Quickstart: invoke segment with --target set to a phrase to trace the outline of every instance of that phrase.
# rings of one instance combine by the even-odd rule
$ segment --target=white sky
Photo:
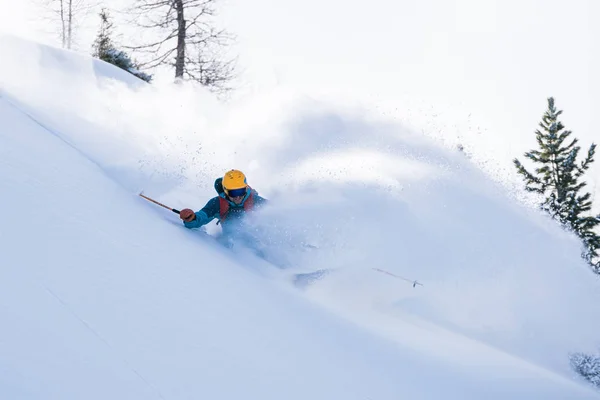
[[[565,110],[563,121],[580,139],[584,149],[600,138],[594,125],[594,111],[600,108],[599,100],[594,94],[600,90],[600,80],[594,72],[600,70],[599,44],[600,30],[595,23],[600,18],[600,4],[593,0],[575,0],[568,2],[556,0],[455,0],[389,1],[305,0],[301,2],[277,0],[222,0],[220,22],[238,37],[237,51],[246,89],[260,92],[278,85],[291,86],[304,93],[319,95],[343,93],[344,97],[356,97],[368,104],[396,108],[403,117],[410,105],[434,106],[428,117],[440,124],[442,135],[457,136],[455,125],[464,126],[461,136],[470,136],[466,129],[485,133],[478,143],[481,151],[491,151],[508,166],[511,159],[534,146],[534,131],[545,108],[547,96],[555,96],[558,107]],[[0,29],[40,40],[50,40],[51,36],[40,32],[40,19],[31,16],[40,11],[33,4],[35,0],[14,1],[0,0]],[[95,33],[95,19],[92,15],[79,35],[80,48],[86,51]],[[104,3],[124,7],[125,1],[111,0]],[[600,168],[595,164],[593,176],[600,176]]]

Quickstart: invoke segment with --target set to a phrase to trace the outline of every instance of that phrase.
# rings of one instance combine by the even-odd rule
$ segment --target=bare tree
[[[230,82],[235,76],[235,60],[224,60],[217,55],[207,56],[201,53],[195,63],[188,62],[184,69],[191,78],[214,91],[218,93],[224,93],[231,90]]]
[[[215,28],[213,20],[216,0],[135,0],[134,8],[129,12],[136,17],[137,24],[141,27],[152,30],[156,36],[154,40],[150,40],[140,45],[127,47],[144,55],[140,67],[151,69],[161,65],[168,65],[174,67],[176,79],[188,79],[196,81],[219,93],[230,89],[228,85],[234,75],[234,60],[225,60],[220,53],[233,39],[226,31]]]
[[[59,27],[59,34],[61,39],[62,47],[67,49],[71,49],[74,43],[74,34],[82,19],[86,16],[97,6],[97,2],[88,0],[40,0],[40,4],[50,13],[50,19],[53,23],[58,21]]]

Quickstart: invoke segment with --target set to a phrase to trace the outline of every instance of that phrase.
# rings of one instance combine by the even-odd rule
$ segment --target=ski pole
[[[383,270],[378,268],[372,268],[373,270],[386,274],[405,281],[412,283],[413,289],[417,285],[423,286],[424,285],[420,283],[416,280],[411,280],[394,274],[388,271]]]
[[[143,196],[143,192],[140,192],[139,195],[141,197],[160,206],[170,210],[171,211],[178,214],[180,213],[180,211],[176,209],[171,208],[163,204],[148,197],[144,195]]]

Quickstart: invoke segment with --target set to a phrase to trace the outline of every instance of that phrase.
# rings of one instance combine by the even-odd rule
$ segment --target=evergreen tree
[[[93,45],[93,56],[97,58],[103,59],[110,49],[114,48],[111,37],[112,33],[113,25],[111,21],[107,9],[102,9],[99,15],[101,20],[100,28],[97,36],[95,41]]]
[[[579,374],[594,385],[600,388],[600,357],[596,355],[593,355],[581,353],[570,354],[570,359],[571,367]]]
[[[548,101],[548,108],[545,113],[540,124],[541,129],[536,130],[536,138],[540,149],[525,153],[525,157],[542,166],[535,169],[535,173],[530,173],[517,159],[513,160],[517,170],[523,177],[528,191],[537,193],[545,197],[540,207],[561,223],[566,228],[574,232],[582,239],[584,246],[583,258],[600,274],[600,262],[599,258],[600,242],[600,236],[593,231],[600,223],[600,215],[596,216],[584,215],[591,211],[592,205],[590,192],[582,193],[586,183],[579,180],[593,161],[596,145],[592,144],[589,149],[587,156],[581,163],[576,162],[581,148],[577,145],[578,139],[569,139],[572,132],[566,129],[558,118],[563,112],[556,109],[552,96]]]
[[[152,76],[138,70],[138,66],[124,51],[116,49],[116,48],[112,41],[112,31],[113,25],[107,10],[103,9],[100,13],[101,23],[99,32],[93,46],[93,56],[118,67],[130,73],[147,82],[151,82]]]

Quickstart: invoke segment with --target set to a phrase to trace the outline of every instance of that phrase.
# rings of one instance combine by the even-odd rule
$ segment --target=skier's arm
[[[220,208],[219,205],[219,198],[215,197],[209,201],[203,208],[195,213],[195,218],[191,221],[188,222],[184,221],[184,225],[188,228],[198,228],[208,223],[218,216]]]

